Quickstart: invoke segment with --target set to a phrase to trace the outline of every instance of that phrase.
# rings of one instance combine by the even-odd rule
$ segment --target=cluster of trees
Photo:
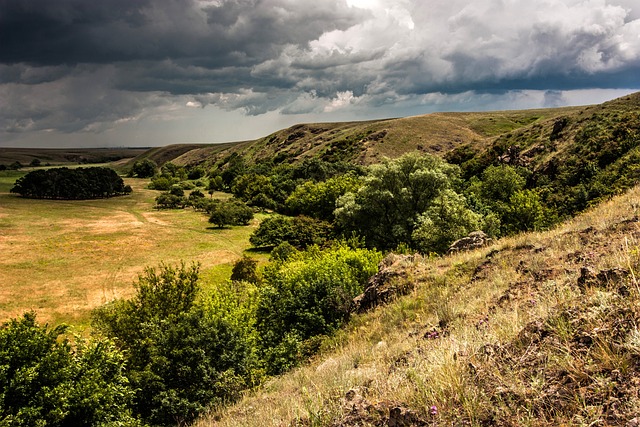
[[[66,199],[70,200],[104,198],[128,194],[131,192],[131,187],[125,184],[121,177],[112,169],[102,167],[75,168],[58,168],[35,170],[18,179],[10,191],[19,194],[24,197],[51,199]]]
[[[553,220],[551,213],[543,205],[537,192],[526,188],[526,171],[506,165],[492,166],[470,180],[464,180],[459,166],[450,164],[437,157],[412,153],[393,160],[387,159],[366,169],[359,174],[346,173],[315,182],[309,181],[299,184],[289,195],[279,211],[289,216],[277,215],[265,219],[251,237],[251,243],[257,247],[273,247],[285,241],[300,249],[312,244],[323,244],[331,239],[355,236],[362,238],[368,247],[389,250],[403,247],[426,253],[444,253],[453,241],[475,230],[482,230],[493,236],[525,230],[541,229]]]
[[[210,294],[205,294],[200,287],[198,265],[162,266],[146,269],[135,284],[136,294],[130,299],[116,300],[95,310],[92,324],[96,333],[90,340],[68,336],[63,327],[53,328],[38,325],[33,312],[0,326],[0,425],[15,426],[51,425],[120,426],[160,426],[185,425],[214,405],[223,404],[238,398],[243,390],[258,384],[270,375],[282,372],[308,357],[316,348],[320,338],[333,332],[348,319],[351,299],[361,292],[368,277],[375,272],[380,253],[337,244],[324,250],[317,248],[308,251],[280,250],[281,255],[258,272],[255,261],[241,260],[235,270],[235,279],[221,284]]]

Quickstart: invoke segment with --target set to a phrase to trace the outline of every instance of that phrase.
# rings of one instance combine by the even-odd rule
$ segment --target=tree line
[[[32,171],[17,180],[9,192],[18,194],[23,197],[43,199],[56,199],[73,200],[105,198],[129,194],[132,188],[125,184],[121,177],[112,169],[103,167],[77,168],[71,169],[64,167],[62,168],[42,169]]]

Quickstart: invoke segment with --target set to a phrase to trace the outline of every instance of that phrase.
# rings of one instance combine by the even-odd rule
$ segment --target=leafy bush
[[[253,209],[247,206],[243,203],[241,201],[232,199],[228,201],[218,201],[208,206],[208,212],[210,215],[209,222],[215,224],[217,227],[221,228],[228,225],[248,225],[254,217]]]
[[[170,188],[169,192],[172,196],[173,195],[181,197],[184,196],[184,189],[179,185],[174,185]]]
[[[308,181],[296,187],[295,191],[286,199],[286,206],[289,211],[295,215],[304,215],[329,221],[333,220],[333,215],[338,198],[348,192],[356,192],[360,185],[360,180],[354,175],[350,174],[346,174],[330,178],[325,181],[316,183]]]
[[[242,333],[226,320],[194,303],[199,292],[198,279],[198,265],[187,267],[183,264],[177,268],[161,265],[159,272],[148,267],[135,284],[136,294],[131,300],[119,300],[94,311],[94,327],[113,339],[128,355],[126,374],[136,392],[133,405],[134,411],[146,421],[156,425],[172,425],[190,422],[207,409],[209,405],[235,399],[246,385],[249,374],[250,349]]]
[[[185,198],[174,194],[167,193],[163,193],[156,197],[156,209],[180,209],[185,207],[187,202]]]
[[[377,270],[377,265],[381,257],[380,253],[363,249],[352,249],[343,244],[321,251],[317,249],[299,253],[285,261],[275,263],[264,269],[264,282],[259,289],[259,299],[256,315],[256,327],[259,344],[267,365],[268,372],[273,374],[281,372],[296,364],[304,354],[305,344],[314,337],[330,334],[343,324],[348,318],[352,299],[362,292],[365,283]]]
[[[254,231],[250,237],[250,243],[255,247],[268,247],[277,246],[283,242],[287,242],[298,248],[305,248],[312,245],[323,245],[330,239],[333,234],[333,229],[330,223],[303,216],[295,217],[289,217],[281,215],[273,215],[263,220],[258,228]]]
[[[172,179],[164,176],[157,176],[152,179],[148,188],[161,191],[169,191],[174,183]]]
[[[260,279],[257,272],[257,260],[256,260],[245,255],[240,259],[234,263],[232,270],[231,279],[233,281],[245,281],[251,283],[259,283]]]
[[[148,178],[153,176],[156,174],[158,167],[154,161],[150,159],[144,159],[139,161],[135,161],[129,174],[131,176],[135,176],[141,178]]]
[[[65,327],[58,327],[50,330],[37,324],[34,313],[26,313],[21,320],[14,319],[0,327],[0,425],[20,427],[43,426],[134,426],[139,424],[132,418],[129,406],[133,396],[133,392],[124,373],[124,357],[110,342],[94,340],[86,341],[77,337],[74,347],[65,336]]]

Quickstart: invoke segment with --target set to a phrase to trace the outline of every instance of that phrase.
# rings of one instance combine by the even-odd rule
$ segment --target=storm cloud
[[[513,107],[559,105],[570,101],[570,92],[613,90],[637,90],[640,86],[640,7],[635,0],[550,0],[543,2],[516,0],[437,1],[409,0],[117,0],[90,2],[83,0],[0,0],[0,144],[9,141],[19,143],[28,132],[69,133],[101,133],[131,122],[174,120],[196,107],[217,115],[233,112],[233,118],[267,115],[296,120],[296,116],[335,119],[340,111],[349,117],[397,116],[409,112],[472,108],[490,102],[485,108],[500,107],[510,100],[537,97],[537,102],[517,104]]]

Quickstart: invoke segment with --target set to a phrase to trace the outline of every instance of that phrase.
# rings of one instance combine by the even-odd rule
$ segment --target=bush
[[[312,218],[301,216],[293,218],[281,215],[274,215],[265,219],[253,233],[250,237],[250,243],[255,247],[270,247],[277,246],[285,242],[302,249],[312,245],[323,245],[333,236],[333,228],[331,224],[325,221],[317,220]]]
[[[233,281],[244,281],[255,284],[260,282],[260,279],[257,273],[257,260],[256,260],[245,255],[242,258],[235,262],[232,270],[231,279]]]
[[[159,176],[152,179],[149,185],[149,188],[154,190],[165,191],[169,191],[171,188],[173,184],[173,180],[167,177],[163,176]]]
[[[343,324],[348,318],[352,299],[362,292],[365,283],[377,270],[377,265],[381,257],[380,253],[361,249],[351,249],[344,245],[339,245],[323,251],[313,250],[293,256],[289,260],[271,265],[264,272],[264,283],[259,288],[260,295],[256,315],[256,328],[260,346],[267,364],[268,373],[274,374],[279,373],[296,364],[300,356],[305,356],[303,348],[313,348],[304,344],[315,337],[330,334]]]
[[[222,202],[220,201],[211,205],[209,211],[210,215],[209,222],[215,224],[217,227],[222,228],[228,225],[234,225],[238,226],[243,225],[248,225],[254,217],[253,209],[247,206],[240,201],[231,199],[233,200]]]
[[[181,209],[185,207],[187,202],[185,198],[183,197],[168,193],[163,193],[156,197],[156,209]]]
[[[184,189],[179,185],[174,185],[170,188],[169,193],[172,195],[181,197],[184,196]]]
[[[159,270],[147,268],[135,284],[136,294],[131,300],[119,300],[94,311],[94,327],[113,339],[128,355],[126,374],[136,392],[133,406],[135,413],[154,425],[181,425],[192,421],[212,404],[221,403],[238,397],[240,390],[246,387],[250,372],[249,361],[250,349],[242,333],[229,322],[195,303],[200,289],[198,283],[198,265],[187,267],[183,264],[176,268],[162,265]]]
[[[360,180],[352,174],[347,174],[328,179],[327,181],[316,183],[308,181],[296,187],[295,191],[286,199],[286,206],[289,211],[296,215],[304,215],[329,221],[333,220],[333,213],[336,208],[336,200],[347,192],[356,192],[360,185]]]
[[[131,176],[135,176],[141,178],[148,178],[153,176],[156,174],[158,166],[153,160],[149,159],[144,159],[139,161],[135,161],[129,174]]]
[[[64,334],[66,328],[58,327],[50,330],[37,324],[34,313],[26,313],[23,318],[5,323],[0,329],[0,425],[21,427],[42,426],[103,426],[110,425],[131,426],[138,425],[131,416],[129,405],[133,397],[133,392],[124,373],[124,357],[110,342],[94,340],[88,341],[75,337],[76,345],[72,346]]]

